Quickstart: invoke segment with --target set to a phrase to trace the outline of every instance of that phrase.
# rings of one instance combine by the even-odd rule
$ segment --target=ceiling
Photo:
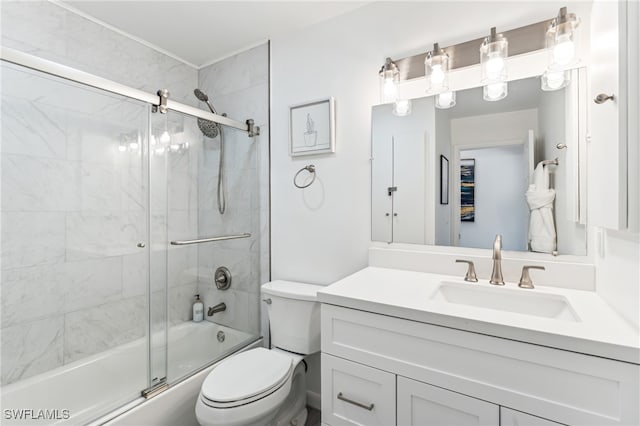
[[[335,1],[276,2],[272,1],[247,2],[241,1],[159,1],[64,1],[57,4],[107,24],[149,45],[198,68],[225,58],[276,37],[301,29],[361,7],[367,2]]]

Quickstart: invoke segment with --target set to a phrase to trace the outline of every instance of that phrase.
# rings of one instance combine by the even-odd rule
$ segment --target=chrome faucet
[[[226,310],[226,304],[224,303],[220,303],[212,307],[209,307],[207,312],[207,316],[212,316],[216,313],[221,312]]]
[[[495,239],[493,245],[493,265],[490,283],[496,285],[505,285],[502,272],[501,263],[502,235],[498,234]]]

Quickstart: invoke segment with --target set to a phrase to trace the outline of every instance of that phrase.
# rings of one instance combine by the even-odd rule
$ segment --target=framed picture
[[[441,155],[440,158],[440,204],[449,204],[449,161],[445,156]]]
[[[335,152],[335,124],[334,97],[292,106],[290,107],[289,122],[290,156],[297,156],[330,153]]]
[[[460,220],[463,222],[475,222],[475,159],[460,159],[460,190],[461,198],[460,196],[461,215]]]

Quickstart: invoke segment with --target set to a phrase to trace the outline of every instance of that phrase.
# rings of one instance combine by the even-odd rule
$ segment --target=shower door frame
[[[259,134],[259,129],[253,125],[253,120],[249,119],[244,123],[231,119],[227,117],[209,112],[169,99],[160,94],[164,90],[160,90],[155,95],[88,73],[10,48],[0,46],[0,56],[1,60],[68,80],[95,88],[150,104],[157,107],[167,107],[159,109],[161,113],[171,110],[214,122],[246,132],[251,137]]]

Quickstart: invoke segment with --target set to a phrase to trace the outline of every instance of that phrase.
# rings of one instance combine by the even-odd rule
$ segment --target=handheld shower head
[[[209,99],[207,95],[199,89],[196,88],[194,91],[194,94],[199,101],[205,102],[208,106],[212,113],[217,114],[216,110],[215,109],[209,101],[208,99]]]

